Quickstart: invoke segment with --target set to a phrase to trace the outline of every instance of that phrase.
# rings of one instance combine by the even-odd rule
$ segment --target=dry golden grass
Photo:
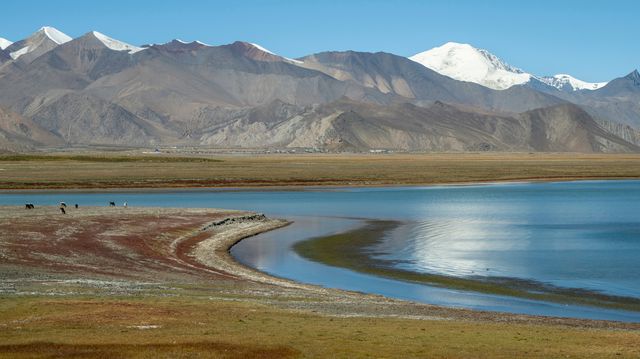
[[[29,157],[0,161],[0,188],[119,188],[169,187],[289,186],[302,185],[374,185],[425,184],[478,181],[625,178],[640,178],[640,155],[634,154],[450,154],[334,155],[327,154],[234,156],[230,155],[219,155],[212,159],[223,160],[202,162],[192,159],[160,161],[157,156],[152,162],[138,156],[129,161],[106,161],[103,154],[93,161],[89,155],[80,160],[65,160],[57,156],[50,159],[43,157]]]
[[[60,357],[131,357],[140,358],[199,357],[320,357],[483,358],[542,358],[557,357],[580,358],[636,358],[640,356],[640,331],[569,328],[560,326],[476,322],[456,320],[419,320],[395,318],[341,318],[284,310],[252,303],[189,298],[103,299],[59,298],[55,299],[38,297],[26,298],[9,297],[0,299],[0,358]]]

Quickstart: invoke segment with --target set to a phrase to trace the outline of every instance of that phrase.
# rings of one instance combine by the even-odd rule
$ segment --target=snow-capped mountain
[[[24,57],[24,60],[28,62],[57,46],[72,40],[72,38],[56,29],[52,27],[46,26],[41,28],[36,32],[27,38],[11,44],[4,50],[15,60]]]
[[[313,54],[294,60],[279,55],[257,44],[239,41],[228,44],[214,45],[176,40],[163,44],[135,46],[92,31],[73,39],[50,27],[46,27],[0,51],[0,148],[6,143],[35,148],[56,146],[113,145],[168,145],[272,148],[277,147],[311,147],[339,151],[366,151],[377,148],[411,151],[503,151],[640,152],[640,101],[640,74],[636,72],[612,81],[598,91],[572,91],[576,88],[594,88],[589,84],[561,76],[554,77],[559,82],[566,80],[569,85],[553,87],[553,83],[509,65],[487,51],[453,43],[416,55],[413,59],[384,52],[330,51]],[[11,127],[7,127],[7,118],[12,118]]]
[[[107,36],[97,31],[93,31],[92,34],[100,41],[106,46],[110,49],[117,51],[126,51],[132,54],[144,50],[144,48],[134,46]]]
[[[69,36],[52,27],[48,26],[44,26],[46,27],[42,27],[39,31],[43,32],[47,37],[55,42],[59,45],[67,42],[72,40],[73,39]]]
[[[443,45],[410,57],[410,59],[423,65],[439,73],[457,80],[472,82],[497,90],[503,90],[516,85],[524,84],[530,81],[533,76],[507,64],[486,50],[476,48],[468,44],[449,42]]]
[[[609,82],[604,82],[594,83],[586,82],[575,78],[567,74],[559,74],[554,76],[548,76],[540,78],[541,81],[550,86],[552,86],[562,91],[566,91],[591,90],[596,90],[605,86]]]
[[[3,50],[12,44],[13,42],[10,41],[4,38],[1,38],[0,36],[0,49]]]
[[[497,90],[504,90],[516,85],[522,85],[540,83],[553,87],[560,91],[571,92],[581,90],[595,90],[605,86],[608,82],[592,83],[583,81],[566,74],[560,74],[553,76],[538,77],[506,63],[496,56],[486,50],[476,48],[468,44],[450,42],[438,47],[415,55],[409,58],[441,74],[458,80],[476,83]]]

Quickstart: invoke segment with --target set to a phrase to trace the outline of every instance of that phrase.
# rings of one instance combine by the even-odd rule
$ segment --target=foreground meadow
[[[287,224],[245,212],[207,209],[133,208],[86,207],[78,209],[70,208],[64,216],[54,207],[38,207],[34,210],[12,207],[0,208],[0,358],[90,357],[95,358],[131,357],[140,358],[206,357],[234,358],[329,357],[534,358],[563,357],[613,357],[632,358],[640,356],[640,324],[538,317],[445,308],[390,299],[378,296],[316,287],[271,277],[244,267],[233,261],[228,252],[230,245],[247,236]]]
[[[285,224],[271,219],[254,219],[251,214],[220,210],[92,208],[70,209],[65,217],[54,207],[39,207],[29,212],[22,207],[1,207],[0,218],[0,358],[97,357],[222,357],[384,357],[487,358],[612,357],[635,358],[640,356],[640,327],[636,324],[524,316],[445,308],[390,299],[377,296],[314,287],[273,278],[240,266],[231,259],[227,251],[236,240]],[[184,157],[177,155],[140,156],[130,153],[91,153],[87,154],[0,156],[0,189],[76,189],[269,186],[426,184],[508,180],[547,180],[640,178],[640,155],[502,154],[285,155]],[[214,224],[239,215],[247,220],[210,227]]]

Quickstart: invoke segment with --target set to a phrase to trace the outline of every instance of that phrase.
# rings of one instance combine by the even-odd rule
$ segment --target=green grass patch
[[[640,334],[637,330],[622,330],[573,328],[569,326],[463,320],[421,320],[386,317],[341,317],[321,315],[298,310],[292,311],[246,301],[204,300],[187,297],[173,298],[82,298],[72,297],[1,297],[0,305],[0,358],[221,358],[271,358],[294,357],[323,358],[610,358],[638,358]]]

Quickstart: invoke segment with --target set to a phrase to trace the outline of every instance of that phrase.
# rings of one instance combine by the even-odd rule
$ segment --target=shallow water
[[[301,257],[291,250],[291,246],[305,236],[318,237],[347,231],[362,225],[362,221],[337,218],[309,217],[290,217],[295,223],[277,231],[268,232],[245,240],[232,248],[232,255],[240,262],[276,276],[327,287],[378,294],[401,299],[458,308],[537,315],[640,322],[640,313],[554,303],[434,287],[373,276],[309,261]]]
[[[462,276],[503,276],[527,279],[573,288],[585,288],[609,294],[640,297],[640,217],[640,181],[586,181],[558,183],[524,183],[460,186],[342,189],[323,191],[251,191],[247,192],[205,191],[98,193],[41,192],[0,194],[0,204],[55,204],[60,201],[85,205],[106,205],[109,201],[126,202],[131,206],[204,207],[232,208],[259,211],[271,216],[296,216],[299,224],[242,242],[232,251],[241,261],[276,275],[327,286],[358,290],[437,304],[535,314],[617,319],[640,321],[640,315],[625,313],[615,314],[599,309],[563,306],[480,294],[451,291],[367,276],[306,261],[290,251],[291,243],[302,239],[352,228],[360,223],[334,217],[396,219],[407,223],[388,234],[382,244],[373,249],[381,259],[394,259],[396,266],[413,271]]]

